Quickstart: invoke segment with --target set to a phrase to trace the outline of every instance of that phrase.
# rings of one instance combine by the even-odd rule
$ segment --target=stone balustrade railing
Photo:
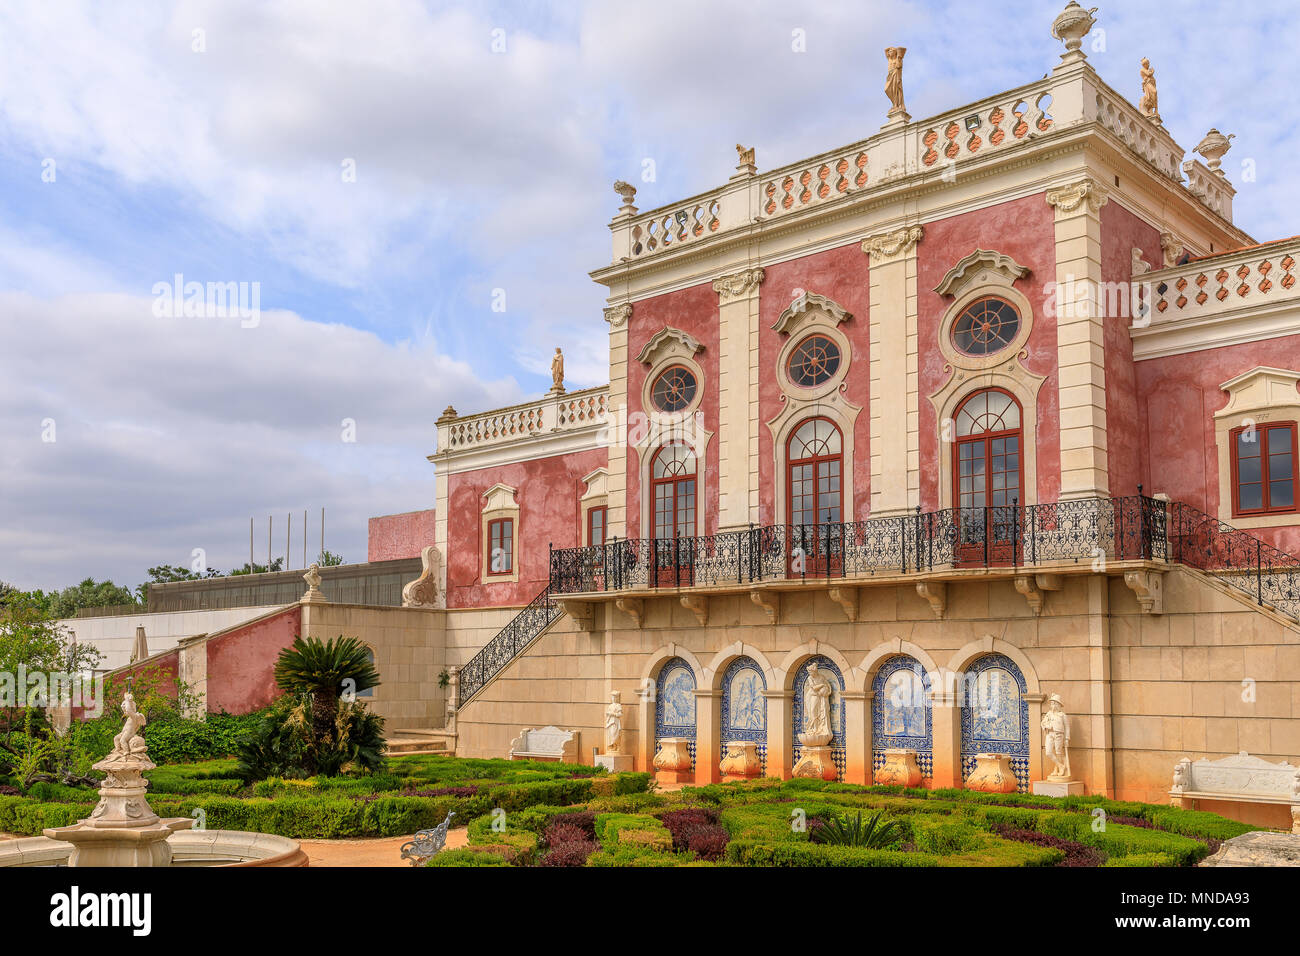
[[[1297,260],[1300,255],[1300,237],[1193,260],[1181,265],[1146,273],[1139,278],[1147,284],[1153,305],[1152,324],[1186,317],[1204,317],[1223,314],[1247,305],[1253,307],[1285,299],[1300,300]]]
[[[516,442],[522,439],[582,428],[604,422],[608,411],[608,385],[593,388],[557,395],[549,394],[538,400],[502,409],[467,416],[445,416],[438,421],[438,448],[440,454]]]
[[[1186,190],[1210,210],[1230,221],[1233,190],[1227,180],[1198,161],[1184,162],[1185,152],[1167,131],[1106,85],[1088,64],[1061,67],[1043,79],[927,119],[885,126],[879,133],[851,145],[763,173],[742,165],[724,186],[680,202],[638,214],[630,204],[611,222],[613,265],[643,260],[722,236],[741,234],[766,222],[780,220],[802,210],[844,202],[867,191],[887,188],[908,177],[950,173],[955,165],[1069,132],[1089,122],[1113,135],[1130,152]]]

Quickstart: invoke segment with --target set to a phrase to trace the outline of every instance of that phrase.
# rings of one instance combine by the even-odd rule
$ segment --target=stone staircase
[[[453,750],[448,741],[449,733],[442,728],[407,728],[394,731],[387,741],[388,756],[435,755],[451,755]]]

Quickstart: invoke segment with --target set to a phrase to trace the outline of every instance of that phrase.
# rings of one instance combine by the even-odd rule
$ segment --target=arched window
[[[984,558],[985,551],[990,562],[1010,560],[1015,536],[1014,505],[1023,504],[1022,480],[1023,468],[1021,410],[1015,398],[1001,389],[992,388],[973,393],[962,402],[955,415],[956,451],[954,458],[954,499],[960,526],[958,558]]]
[[[825,418],[812,418],[801,424],[790,437],[787,452],[789,475],[788,524],[797,525],[840,522],[842,514],[842,437],[837,427]]]
[[[695,454],[687,445],[670,444],[661,448],[656,454],[652,464],[652,496],[654,511],[654,538],[670,539],[676,536],[689,537],[696,535],[697,464]]]

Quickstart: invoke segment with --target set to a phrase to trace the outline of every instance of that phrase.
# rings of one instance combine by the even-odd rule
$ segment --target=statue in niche
[[[804,705],[803,726],[800,740],[807,746],[825,746],[833,736],[831,725],[831,700],[833,692],[833,686],[824,673],[820,671],[816,663],[812,663],[809,668],[804,690]]]
[[[1054,764],[1054,769],[1046,778],[1050,781],[1068,781],[1070,777],[1068,750],[1069,736],[1069,720],[1059,695],[1054,694],[1049,697],[1047,712],[1042,716],[1041,727],[1044,734],[1044,747],[1046,755]]]
[[[620,754],[623,723],[623,706],[621,702],[621,693],[617,691],[611,691],[611,701],[607,706],[605,713],[605,753],[610,754]]]
[[[1150,64],[1149,58],[1144,57],[1141,61],[1141,67],[1140,71],[1142,94],[1139,106],[1140,111],[1147,117],[1158,118],[1157,89],[1154,71]]]
[[[902,82],[902,66],[906,48],[900,47],[890,47],[885,50],[888,65],[888,69],[885,92],[892,106],[887,115],[891,117],[905,112],[903,87]]]

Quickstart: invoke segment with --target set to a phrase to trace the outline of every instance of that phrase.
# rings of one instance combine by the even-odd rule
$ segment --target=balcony
[[[1153,586],[1149,575],[1173,561],[1209,574],[1219,582],[1294,618],[1300,613],[1300,561],[1185,504],[1139,496],[1079,499],[1036,505],[943,510],[896,517],[797,526],[777,525],[689,538],[612,540],[603,546],[552,550],[550,595],[573,605],[609,597],[627,599],[670,592],[683,594],[682,604],[696,606],[690,596],[746,589],[755,592],[754,603],[766,606],[758,592],[913,582],[941,615],[944,582],[975,577],[1012,577],[1035,611],[1041,607],[1041,591],[1059,589],[1061,574],[1122,573],[1146,610],[1159,610],[1158,581]]]

